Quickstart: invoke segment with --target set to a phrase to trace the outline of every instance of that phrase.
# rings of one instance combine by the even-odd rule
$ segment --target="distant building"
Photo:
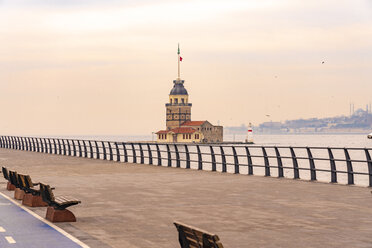
[[[158,142],[197,142],[195,143],[204,142],[223,142],[223,126],[215,126],[207,121],[191,121],[191,110],[192,104],[188,100],[188,93],[184,86],[184,80],[180,80],[180,61],[182,61],[178,47],[178,78],[173,81],[174,85],[169,95],[169,103],[165,103],[166,109],[166,130],[161,130],[156,133]]]

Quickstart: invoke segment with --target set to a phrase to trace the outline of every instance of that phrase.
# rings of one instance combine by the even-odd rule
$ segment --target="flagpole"
[[[180,80],[180,53],[179,42],[178,45],[178,80]]]

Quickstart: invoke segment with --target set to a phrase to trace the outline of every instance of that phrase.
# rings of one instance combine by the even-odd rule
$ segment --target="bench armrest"
[[[33,186],[39,185],[41,183],[33,183]]]

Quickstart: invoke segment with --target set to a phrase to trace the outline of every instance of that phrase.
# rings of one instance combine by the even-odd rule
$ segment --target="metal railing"
[[[316,181],[327,181],[333,183],[355,184],[368,186],[372,187],[372,171],[371,148],[312,147],[270,146],[261,146],[242,144],[217,144],[145,143],[121,142],[73,139],[32,137],[0,136],[0,148],[4,148],[63,155],[122,162],[127,162],[192,169],[226,172],[238,174],[271,176]]]

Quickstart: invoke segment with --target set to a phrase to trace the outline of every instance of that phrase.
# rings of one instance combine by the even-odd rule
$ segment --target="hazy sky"
[[[363,107],[372,100],[372,0],[317,0],[313,1],[287,0],[280,1],[254,0],[145,1],[93,0],[0,0],[0,134],[41,135],[147,134],[165,128],[165,107],[172,84],[177,75],[177,42],[181,43],[181,55],[184,59],[181,65],[181,76],[189,93],[193,120],[208,120],[214,124],[228,126],[251,122],[255,124],[270,120],[277,121],[288,119],[333,116],[349,113],[349,102],[354,102],[356,107]]]

